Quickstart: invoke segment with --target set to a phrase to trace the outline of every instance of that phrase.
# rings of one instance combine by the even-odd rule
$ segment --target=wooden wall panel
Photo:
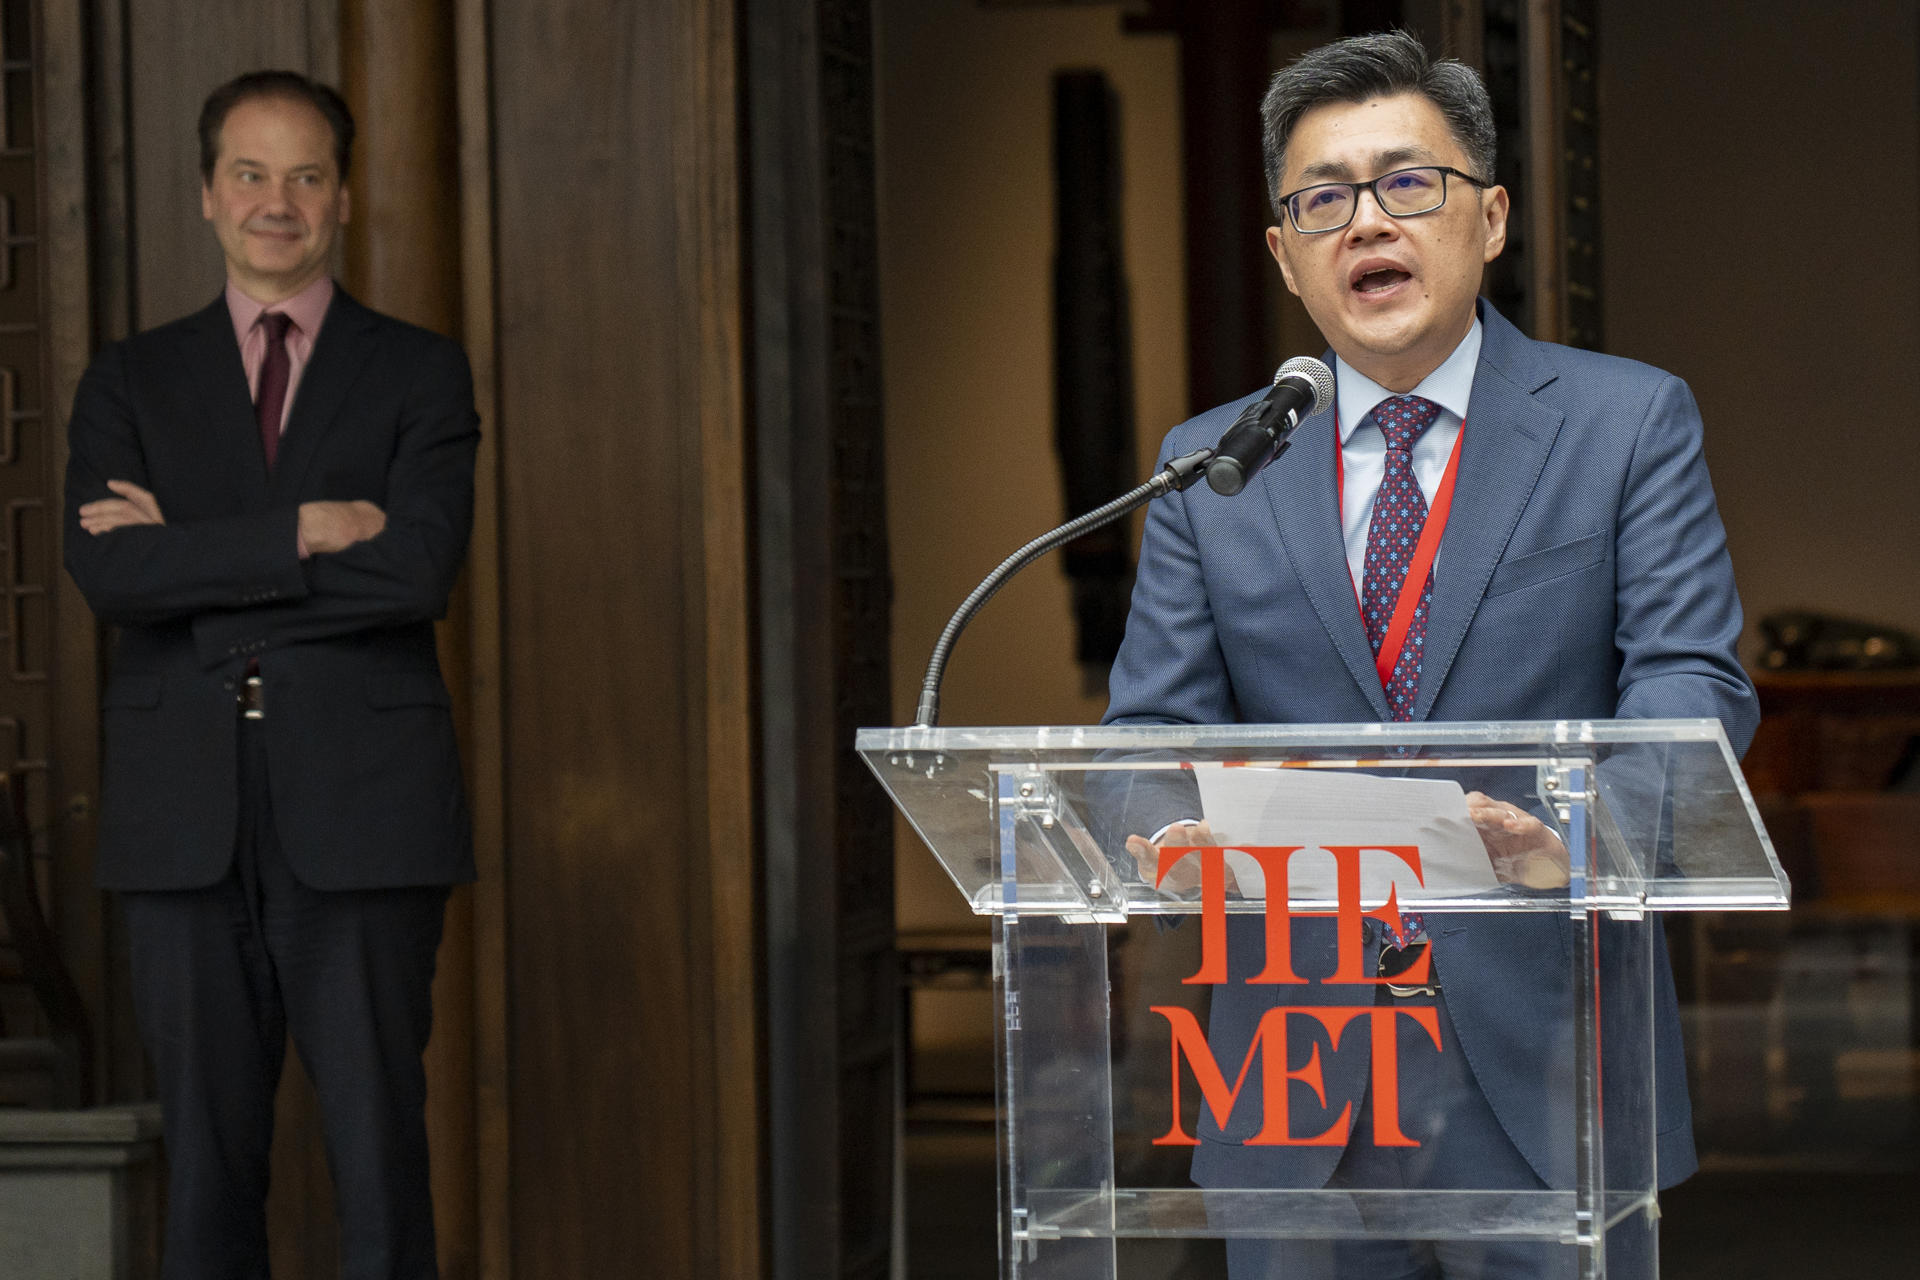
[[[692,321],[682,326],[679,357],[699,412],[688,490],[701,500],[699,584],[690,600],[703,610],[702,626],[688,646],[702,664],[701,800],[705,815],[704,875],[696,877],[692,1008],[702,1086],[694,1095],[697,1125],[692,1195],[696,1236],[695,1275],[752,1278],[766,1274],[765,959],[761,945],[764,859],[755,750],[760,691],[752,678],[756,633],[753,592],[751,436],[747,414],[745,257],[741,203],[745,159],[739,147],[740,42],[731,5],[695,3],[684,9],[675,63],[688,71],[679,101],[675,172],[681,300]]]
[[[684,1199],[692,1137],[685,1100],[695,1081],[687,1050],[686,940],[692,901],[684,855],[700,843],[689,775],[687,634],[685,562],[694,511],[678,475],[680,395],[671,172],[672,77],[661,73],[671,32],[657,6],[508,0],[494,9],[495,103],[505,538],[508,815],[515,1185],[543,1190],[516,1198],[513,1226],[515,1277],[613,1274],[643,1255],[664,1275],[691,1274],[692,1238]]]
[[[200,105],[211,88],[239,73],[264,67],[285,67],[338,84],[339,0],[124,0],[103,2],[120,10],[112,20],[126,31],[130,208],[134,230],[133,311],[137,328],[149,328],[207,304],[224,280],[219,249],[200,216],[196,124]]]
[[[749,808],[735,778],[748,703],[733,682],[747,632],[740,534],[737,232],[731,227],[732,34],[725,7],[689,1],[637,6],[613,0],[497,0],[490,11],[501,469],[512,1088],[513,1272],[517,1279],[619,1274],[714,1275],[716,1242],[748,1235],[724,1220],[754,1207],[750,1174],[743,1204],[714,1165],[724,1099],[753,1076],[753,989],[715,986],[715,962],[739,929],[736,907],[753,896],[750,845],[709,820],[710,804],[735,828]]]
[[[113,1017],[126,985],[126,974],[114,963],[107,919],[93,884],[94,824],[98,793],[98,635],[89,609],[65,571],[55,571],[50,578],[54,646],[49,680],[54,729],[49,741],[51,810],[48,843],[54,866],[53,922],[65,959],[93,1019],[96,1094],[103,1099],[117,1098],[115,1061],[128,1058],[124,1020]],[[88,252],[86,49],[80,5],[73,0],[51,0],[41,6],[41,110],[44,147],[45,202],[46,344],[50,356],[43,419],[47,494],[62,493],[66,456],[66,427],[73,396],[91,353],[93,280]]]
[[[508,1280],[511,1270],[510,1085],[507,1004],[507,887],[505,881],[504,721],[499,424],[492,185],[493,177],[487,0],[453,0],[463,328],[483,432],[476,461],[474,525],[470,545],[466,597],[468,676],[465,752],[478,879],[472,890],[474,999],[472,1029],[474,1127],[472,1183],[477,1235],[471,1244],[482,1280]]]

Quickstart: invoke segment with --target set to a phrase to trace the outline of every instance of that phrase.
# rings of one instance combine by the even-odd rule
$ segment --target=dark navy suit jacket
[[[1743,619],[1703,454],[1700,416],[1684,383],[1642,363],[1531,341],[1482,302],[1483,344],[1471,395],[1453,507],[1438,556],[1415,720],[1453,721],[1711,717],[1720,719],[1737,752],[1745,749],[1757,722],[1756,696],[1734,653]],[[1127,633],[1112,673],[1108,723],[1350,723],[1387,720],[1388,709],[1359,614],[1340,529],[1334,413],[1325,411],[1300,425],[1289,451],[1232,499],[1200,486],[1150,507]],[[1544,913],[1459,915],[1442,919],[1433,946],[1450,1013],[1474,1076],[1508,1136],[1548,1186],[1572,1185],[1572,1131],[1564,1119],[1570,1045],[1559,1043],[1570,1006],[1571,928],[1565,916]],[[1225,1134],[1204,1117],[1194,1177],[1204,1185],[1316,1186],[1325,1182],[1340,1154],[1336,1148],[1241,1147],[1262,1123],[1256,1101],[1236,1105]],[[1655,953],[1659,1180],[1670,1186],[1695,1168],[1675,998],[1663,948]],[[1209,1035],[1229,1073],[1243,1058],[1261,1014],[1281,1000],[1320,999],[1333,988],[1233,984],[1215,989]],[[1206,412],[1169,433],[1161,460],[1216,442],[1247,400]],[[1343,1046],[1327,1079],[1334,1111],[1360,1091],[1365,1045]],[[1128,804],[1127,830],[1146,835],[1191,811],[1191,800],[1168,799],[1161,813]],[[1257,929],[1236,930],[1235,977],[1258,971]]]
[[[82,378],[71,420],[64,551],[68,570],[99,618],[120,630],[104,698],[105,761],[96,878],[105,889],[136,890],[203,888],[225,875],[234,848],[237,805],[235,684],[256,660],[267,686],[266,738],[277,831],[294,872],[315,889],[360,889],[455,883],[473,878],[469,825],[447,690],[437,662],[432,620],[442,615],[469,538],[478,429],[467,360],[455,342],[372,311],[337,289],[300,384],[271,476],[264,463],[248,386],[224,296],[199,313],[104,348]],[[374,501],[388,516],[382,534],[339,553],[297,557],[297,505],[323,499]],[[77,524],[80,504],[111,495],[106,480],[127,479],[155,493],[167,523],[89,535]]]

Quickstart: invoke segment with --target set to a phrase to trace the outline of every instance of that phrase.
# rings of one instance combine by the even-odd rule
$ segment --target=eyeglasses
[[[1305,187],[1281,198],[1280,204],[1296,230],[1303,234],[1321,234],[1339,230],[1348,226],[1357,212],[1360,190],[1371,189],[1381,209],[1393,217],[1408,217],[1431,212],[1445,205],[1447,176],[1458,177],[1481,189],[1491,185],[1456,169],[1440,166],[1424,166],[1398,169],[1365,183],[1332,182]]]

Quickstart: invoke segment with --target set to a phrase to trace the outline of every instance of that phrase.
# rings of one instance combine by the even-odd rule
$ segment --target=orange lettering
[[[1216,1124],[1224,1128],[1245,1083],[1256,1054],[1262,1054],[1261,1091],[1264,1118],[1263,1128],[1246,1145],[1341,1146],[1347,1141],[1353,1103],[1348,1102],[1332,1126],[1320,1135],[1298,1139],[1291,1137],[1287,1082],[1297,1079],[1313,1090],[1323,1109],[1327,1102],[1318,1043],[1311,1046],[1307,1063],[1297,1070],[1287,1069],[1286,1030],[1289,1017],[1306,1013],[1327,1025],[1337,1045],[1339,1030],[1364,1008],[1336,1009],[1273,1008],[1263,1014],[1233,1087],[1229,1088],[1192,1011],[1176,1006],[1153,1006],[1151,1011],[1166,1017],[1172,1032],[1172,1122],[1167,1133],[1154,1140],[1154,1145],[1198,1145],[1198,1140],[1182,1128],[1180,1090],[1183,1052]]]
[[[1269,985],[1304,984],[1291,965],[1291,925],[1293,918],[1335,918],[1337,922],[1337,965],[1334,974],[1322,981],[1334,984],[1385,985],[1389,980],[1365,973],[1364,921],[1372,917],[1398,932],[1403,926],[1394,888],[1381,908],[1361,910],[1361,853],[1374,850],[1396,856],[1422,880],[1418,846],[1356,846],[1325,846],[1336,862],[1336,912],[1288,911],[1290,884],[1288,863],[1304,846],[1245,846],[1239,848],[1259,863],[1266,878],[1265,967],[1248,982]],[[1224,847],[1169,846],[1162,849],[1155,882],[1158,888],[1175,863],[1189,854],[1199,854],[1201,867],[1202,958],[1199,969],[1182,983],[1189,985],[1218,985],[1228,982]],[[1398,985],[1423,985],[1428,981],[1430,955],[1424,953],[1408,971],[1390,980]]]
[[[1324,981],[1335,984],[1386,985],[1389,980],[1365,974],[1364,919],[1373,918],[1398,931],[1403,927],[1397,904],[1397,890],[1390,890],[1386,903],[1370,912],[1361,910],[1360,854],[1365,851],[1385,852],[1396,856],[1421,878],[1420,857],[1417,845],[1383,846],[1325,846],[1335,859],[1337,872],[1336,889],[1338,928],[1338,961],[1335,973]],[[1430,967],[1430,955],[1426,954],[1407,972],[1390,980],[1397,985],[1423,985]]]
[[[1228,981],[1226,933],[1224,849],[1220,847],[1168,846],[1161,849],[1154,887],[1159,887],[1175,864],[1192,852],[1200,856],[1202,899],[1202,957],[1200,969],[1182,984],[1220,985]]]
[[[1401,1128],[1399,1118],[1397,1041],[1393,1029],[1394,1015],[1409,1016],[1427,1032],[1437,1050],[1442,1048],[1437,1011],[1433,1006],[1374,1006],[1368,1011],[1371,1016],[1371,1060],[1374,1142],[1376,1146],[1417,1147],[1420,1143],[1406,1135]]]

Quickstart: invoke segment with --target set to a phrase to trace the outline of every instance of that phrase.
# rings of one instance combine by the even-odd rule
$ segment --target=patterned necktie
[[[267,349],[261,369],[255,406],[257,423],[268,470],[273,470],[280,440],[286,395],[290,378],[290,363],[285,337],[292,321],[286,313],[267,313],[260,319],[267,336]]]
[[[1412,470],[1411,447],[1438,417],[1440,406],[1417,396],[1396,396],[1380,403],[1372,415],[1386,439],[1385,472],[1374,502],[1364,560],[1362,610],[1368,640],[1376,657],[1380,652],[1428,514],[1427,503]],[[1418,688],[1425,631],[1432,591],[1432,573],[1429,569],[1399,657],[1384,687],[1392,721],[1410,721]],[[1401,930],[1383,927],[1384,940],[1398,949],[1426,940],[1425,918],[1419,913],[1403,913]]]
[[[1380,652],[1428,514],[1427,503],[1412,470],[1411,447],[1439,416],[1440,406],[1417,396],[1396,396],[1380,403],[1371,414],[1387,440],[1384,476],[1374,501],[1365,553],[1361,605],[1367,636],[1375,656]],[[1384,688],[1392,721],[1410,721],[1419,684],[1425,632],[1432,594],[1432,573],[1429,569],[1400,655]]]

